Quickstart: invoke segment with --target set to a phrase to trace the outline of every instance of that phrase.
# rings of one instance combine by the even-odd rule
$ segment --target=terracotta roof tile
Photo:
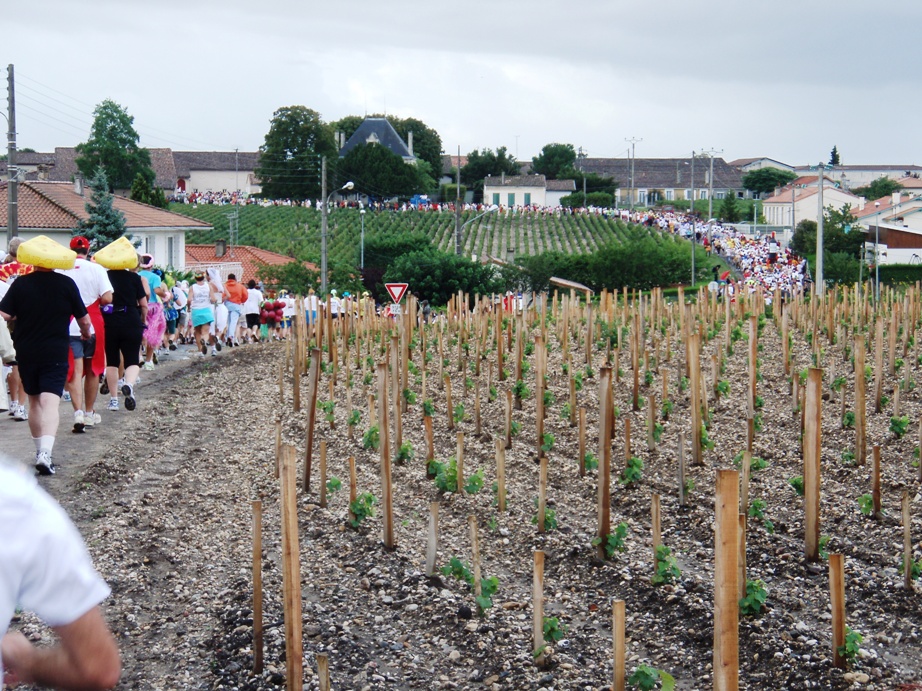
[[[518,176],[506,176],[503,178],[500,176],[489,176],[484,179],[484,188],[489,187],[546,187],[546,179],[544,175],[520,175]]]
[[[50,229],[71,229],[81,220],[88,218],[85,206],[89,199],[89,188],[85,188],[85,197],[76,193],[73,184],[62,182],[32,181],[19,184],[19,224],[21,228]],[[190,230],[211,229],[211,225],[201,221],[115,195],[112,205],[124,214],[128,230],[137,229],[161,229],[172,228]],[[0,223],[5,223],[7,203],[6,182],[2,182],[0,188]]]
[[[280,265],[287,264],[296,260],[290,257],[251,246],[237,245],[230,249],[221,257],[216,256],[216,245],[194,245],[186,244],[186,270],[191,270],[200,265],[211,265],[224,262],[238,262],[243,266],[242,277],[238,275],[238,280],[245,283],[251,279],[258,280],[258,268],[265,265]],[[304,262],[304,266],[311,270],[318,270],[317,266],[308,262]]]

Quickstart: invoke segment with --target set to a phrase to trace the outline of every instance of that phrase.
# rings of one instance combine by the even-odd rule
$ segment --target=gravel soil
[[[612,456],[612,524],[627,524],[626,551],[602,562],[591,543],[596,530],[597,471],[577,474],[577,432],[560,413],[568,395],[559,346],[552,336],[548,373],[555,400],[546,413],[546,430],[555,436],[549,464],[548,496],[558,529],[540,535],[532,521],[538,489],[534,392],[513,415],[522,428],[506,456],[507,512],[494,506],[494,439],[502,433],[504,382],[489,401],[486,357],[482,378],[482,435],[475,435],[473,390],[445,336],[455,403],[463,403],[467,418],[450,431],[436,355],[428,365],[427,398],[433,399],[436,457],[444,461],[455,454],[456,430],[464,433],[465,472],[484,471],[484,488],[476,494],[441,493],[427,476],[421,399],[410,406],[402,421],[416,458],[393,465],[395,551],[383,548],[380,508],[356,530],[348,526],[348,457],[356,457],[359,491],[381,495],[378,455],[361,444],[369,419],[363,372],[351,357],[350,407],[343,372],[336,387],[333,430],[318,410],[315,439],[328,441],[328,474],[343,481],[324,509],[318,506],[318,454],[315,450],[312,493],[298,492],[306,688],[318,689],[315,654],[329,653],[333,689],[608,689],[612,674],[611,599],[626,600],[629,674],[641,662],[674,675],[679,689],[712,688],[714,513],[715,475],[745,447],[746,340],[727,361],[728,396],[714,404],[705,465],[687,469],[695,487],[680,508],[676,475],[678,431],[690,428],[688,392],[680,387],[680,357],[674,352],[642,393],[660,398],[662,373],[668,371],[674,407],[655,451],[646,449],[643,412],[630,413],[629,361],[614,394],[621,415]],[[104,424],[82,435],[70,435],[65,415],[56,455],[60,473],[42,482],[79,524],[98,569],[114,590],[104,609],[122,648],[124,668],[120,689],[270,689],[285,685],[278,482],[275,476],[275,421],[281,420],[283,441],[296,447],[301,473],[305,440],[307,377],[302,380],[304,407],[292,412],[290,374],[280,405],[278,375],[287,344],[275,343],[226,350],[216,359],[185,356],[164,363],[140,386],[138,411],[104,414]],[[741,689],[910,689],[922,680],[920,593],[902,588],[900,496],[910,490],[915,558],[920,558],[919,471],[912,464],[920,410],[918,388],[902,395],[901,410],[913,423],[903,439],[889,432],[891,411],[869,412],[869,446],[881,445],[883,515],[875,520],[859,511],[858,497],[870,492],[869,468],[844,463],[841,453],[854,447],[854,431],[840,428],[838,395],[824,388],[822,463],[822,533],[830,538],[825,550],[845,554],[847,622],[865,638],[848,670],[833,668],[827,564],[805,562],[803,503],[787,480],[803,473],[798,427],[781,362],[780,336],[770,321],[762,334],[762,431],[756,434],[754,451],[768,466],[754,473],[749,498],[763,500],[765,520],[750,520],[747,538],[748,579],[762,579],[769,594],[762,614],[740,618]],[[469,586],[450,575],[423,575],[430,501],[440,503],[440,566],[454,556],[471,561],[470,515],[477,517],[483,576],[500,580],[492,606],[480,617]],[[263,501],[265,670],[252,674],[252,509],[254,498]],[[566,629],[541,668],[531,655],[533,551],[545,551],[545,613]],[[651,494],[662,496],[663,542],[671,549],[682,575],[672,584],[652,585]],[[598,370],[605,352],[593,349],[592,377],[585,376],[577,404],[587,408],[589,449],[598,452]],[[634,454],[644,461],[643,477],[631,487],[617,482],[624,463],[623,422],[631,417]],[[840,393],[852,400],[855,380],[839,346],[826,349],[848,381]],[[51,635],[26,614],[17,624],[37,641]],[[797,333],[794,350],[797,370],[809,364],[810,348]],[[351,408],[362,414],[351,438],[346,423]],[[26,439],[28,434],[6,418],[1,426]],[[322,375],[319,400],[328,400],[328,374]],[[716,341],[704,348],[702,363],[709,363]],[[411,376],[411,389],[420,393],[419,378]],[[526,383],[534,391],[534,367]]]

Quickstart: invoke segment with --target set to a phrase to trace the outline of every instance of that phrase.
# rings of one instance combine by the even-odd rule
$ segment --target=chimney
[[[408,138],[407,147],[409,151],[410,156],[415,156],[413,148],[414,146],[413,132],[412,130],[408,132]]]
[[[225,256],[226,252],[226,240],[216,240],[215,250],[215,254],[216,258],[221,258]]]
[[[893,191],[891,198],[891,203],[894,207],[901,203],[901,191]]]
[[[505,173],[503,170],[501,173],[501,184],[504,185],[505,181]]]
[[[82,174],[77,174],[74,178],[74,190],[76,194],[80,196],[84,196],[84,180]]]
[[[860,198],[859,196],[859,202],[858,209],[859,211],[863,211],[865,207],[867,199],[863,196],[862,195]]]

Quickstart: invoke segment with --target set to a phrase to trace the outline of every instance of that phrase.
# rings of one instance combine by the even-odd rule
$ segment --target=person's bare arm
[[[0,311],[0,315],[4,320],[9,321],[13,319],[14,317],[6,312]]]
[[[113,688],[118,682],[121,672],[121,660],[116,643],[97,605],[72,623],[54,628],[61,641],[51,648],[37,648],[18,632],[7,633],[0,643],[0,651],[5,669],[5,682],[12,685],[19,683],[33,683],[56,688],[93,691]]]
[[[106,305],[111,304],[113,297],[113,291],[109,290],[102,294],[99,299],[100,305]]]
[[[92,323],[90,318],[88,314],[86,314],[80,318],[76,320],[81,332],[81,337],[85,340],[89,339]]]
[[[141,311],[141,319],[143,323],[146,323],[147,316],[148,310],[148,302],[147,298],[141,298],[137,301]]]

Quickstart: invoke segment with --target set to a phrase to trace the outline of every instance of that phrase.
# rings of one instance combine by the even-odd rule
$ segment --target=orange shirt
[[[248,295],[247,288],[235,280],[227,280],[225,286],[224,295],[227,301],[237,304],[242,304],[246,302]]]

